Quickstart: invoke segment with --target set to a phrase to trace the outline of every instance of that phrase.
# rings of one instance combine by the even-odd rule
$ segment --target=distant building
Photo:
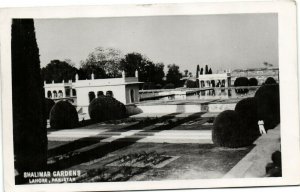
[[[248,79],[253,78],[257,79],[258,81],[258,85],[262,85],[268,77],[271,77],[275,79],[277,83],[278,81],[279,83],[279,68],[254,68],[250,69],[237,69],[232,71],[231,74],[231,84],[233,85],[236,78],[241,77],[247,77]]]
[[[71,98],[76,97],[76,91],[73,87],[72,85],[72,81],[71,80],[68,82],[56,83],[55,84],[53,80],[52,83],[48,84],[47,85],[45,81],[44,83],[45,95],[46,98],[50,98],[56,100],[63,98]]]
[[[120,78],[94,79],[94,75],[92,73],[92,78],[88,80],[79,80],[78,75],[76,75],[75,82],[70,81],[67,83],[64,82],[60,83],[55,83],[53,82],[49,84],[44,83],[45,97],[54,99],[55,100],[69,99],[72,98],[76,99],[76,104],[78,111],[81,107],[83,112],[87,113],[87,109],[90,102],[99,95],[109,95],[113,97],[119,101],[125,104],[129,104],[139,102],[139,86],[142,82],[138,82],[138,73],[136,70],[135,77],[125,77],[125,72],[122,72],[122,77]]]
[[[198,76],[199,84],[200,88],[209,87],[230,87],[231,85],[231,77],[230,70],[226,70],[219,73],[213,74],[200,74],[200,71]]]

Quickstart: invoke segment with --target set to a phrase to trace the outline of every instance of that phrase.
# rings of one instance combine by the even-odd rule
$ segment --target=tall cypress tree
[[[208,69],[208,65],[205,65],[205,74],[209,74],[208,71],[209,73]]]
[[[15,168],[21,176],[24,171],[38,171],[46,168],[47,160],[47,140],[46,119],[44,116],[44,100],[43,85],[40,72],[39,50],[37,45],[33,19],[13,19],[12,24],[11,55],[12,53],[12,88],[13,110],[13,128],[14,144],[15,164]]]
[[[199,87],[199,78],[198,80],[200,71],[200,66],[198,65],[197,64],[196,75],[196,87]]]

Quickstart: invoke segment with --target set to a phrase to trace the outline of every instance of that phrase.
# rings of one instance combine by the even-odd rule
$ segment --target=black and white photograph
[[[11,87],[10,94],[5,88],[6,95],[10,95],[11,127],[5,128],[10,135],[11,141],[9,162],[14,185],[18,187],[27,186],[64,186],[64,184],[111,184],[113,189],[114,183],[130,184],[147,182],[151,187],[151,182],[202,181],[216,181],[240,179],[253,179],[250,185],[259,185],[259,180],[272,181],[268,184],[262,182],[262,186],[284,182],[289,175],[296,176],[284,170],[294,170],[288,162],[299,161],[299,146],[290,151],[288,136],[282,130],[290,129],[291,133],[298,133],[298,137],[289,139],[291,143],[299,144],[298,112],[298,103],[293,104],[298,96],[297,71],[297,62],[282,61],[282,57],[296,58],[293,51],[287,52],[284,40],[280,39],[282,18],[279,11],[236,12],[228,13],[221,12],[205,14],[201,12],[191,14],[179,12],[160,14],[136,14],[88,16],[82,13],[89,12],[87,8],[76,16],[59,17],[24,14],[9,15],[6,29],[10,51],[1,49],[1,55],[5,50],[9,62],[2,71],[11,72],[5,82]],[[142,9],[151,11],[151,7],[133,7],[127,11]],[[293,115],[286,117],[287,107],[295,105],[295,109],[289,109]],[[295,154],[294,160],[287,160],[284,155]],[[175,6],[174,10],[182,10]],[[2,109],[2,113],[10,111]],[[286,122],[293,124],[292,128]],[[2,102],[6,102],[3,95]]]

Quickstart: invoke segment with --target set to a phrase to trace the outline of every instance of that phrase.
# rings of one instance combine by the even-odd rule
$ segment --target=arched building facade
[[[94,79],[94,75],[92,73],[92,78],[87,80],[79,80],[78,75],[76,75],[75,82],[70,81],[67,83],[64,82],[60,83],[55,83],[53,82],[49,84],[44,83],[45,95],[46,98],[50,98],[55,100],[59,100],[72,98],[76,99],[76,104],[77,108],[82,108],[82,112],[88,113],[88,106],[93,99],[99,96],[104,95],[112,96],[113,97],[124,104],[129,104],[139,102],[139,86],[142,82],[138,82],[138,74],[136,71],[135,77],[125,77],[124,71],[121,78]]]

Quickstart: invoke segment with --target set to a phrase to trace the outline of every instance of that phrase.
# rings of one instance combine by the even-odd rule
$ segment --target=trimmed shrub
[[[49,119],[50,113],[50,112],[52,108],[55,104],[55,103],[52,99],[46,98],[45,99],[45,116],[48,120]]]
[[[56,129],[70,129],[76,127],[78,124],[78,115],[75,107],[67,101],[58,101],[53,107],[50,112],[50,124],[51,128]]]
[[[232,110],[227,110],[222,112],[215,118],[214,125],[212,132],[212,138],[213,142],[216,146],[223,147],[228,147],[233,148],[245,146],[243,137],[241,137],[243,130],[241,130],[241,125],[239,116],[237,112]]]
[[[142,87],[143,90],[156,89],[156,86],[154,82],[145,82]]]
[[[268,77],[265,81],[265,83],[266,85],[277,84],[276,80],[274,78],[270,77]]]
[[[258,84],[258,80],[255,78],[250,78],[249,81],[249,86],[257,86]]]
[[[234,86],[238,87],[239,86],[248,86],[249,85],[249,81],[248,78],[244,77],[240,77],[236,78],[236,79],[234,83]]]
[[[47,165],[47,138],[46,117],[44,116],[45,106],[43,86],[41,76],[39,54],[39,49],[37,45],[33,19],[12,19],[11,32],[11,49],[12,89],[13,134],[14,154],[14,162],[15,168],[22,177],[23,172],[41,171],[46,169]],[[22,179],[16,179],[16,184],[25,183],[23,176]]]
[[[250,144],[256,139],[257,139],[260,134],[258,124],[257,104],[257,102],[255,98],[253,97],[249,98],[246,98],[238,102],[235,108],[235,110],[238,114],[240,118],[241,122],[241,125],[240,125],[243,129],[246,137],[248,137],[244,139],[248,139]]]
[[[255,97],[257,101],[257,109],[258,119],[264,121],[264,126],[266,130],[274,128],[276,125],[280,123],[280,105],[279,86],[280,85],[277,84],[273,85],[264,85],[259,88],[255,93]]]
[[[110,120],[125,118],[127,116],[126,113],[126,109],[125,105],[114,98],[109,96],[99,96],[99,97],[93,100],[88,107],[89,113],[90,118],[95,122],[100,122]]]
[[[174,89],[175,87],[176,86],[172,83],[170,83],[166,84],[163,88],[164,89]]]
[[[188,88],[196,88],[197,86],[197,85],[196,81],[190,80],[189,79],[185,81],[185,87]]]
[[[244,77],[239,77],[235,80],[234,85],[236,87],[245,86],[249,86],[249,82],[248,78]],[[236,93],[240,93],[243,94],[248,93],[249,90],[247,89],[235,89]]]

